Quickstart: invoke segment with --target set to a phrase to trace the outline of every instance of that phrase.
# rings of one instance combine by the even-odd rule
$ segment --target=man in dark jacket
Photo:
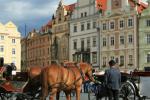
[[[121,84],[121,74],[119,70],[120,69],[117,69],[115,65],[117,63],[113,60],[110,60],[109,63],[110,68],[105,71],[105,82],[108,89],[109,99],[110,100],[119,100],[119,91]]]

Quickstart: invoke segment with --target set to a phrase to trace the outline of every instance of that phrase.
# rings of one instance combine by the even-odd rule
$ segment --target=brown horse
[[[30,91],[31,92],[35,90],[35,89],[40,87],[42,83],[41,80],[41,71],[44,69],[42,67],[36,66],[32,66],[34,67],[29,67],[27,71],[28,71],[28,82],[24,88],[23,87],[23,92],[29,92]]]
[[[66,99],[69,100],[71,100],[70,94],[72,89],[76,91],[76,100],[80,100],[80,93],[82,84],[84,80],[84,76],[87,75],[91,81],[95,81],[93,77],[92,76],[92,68],[89,64],[85,63],[79,63],[79,65],[74,65],[73,67],[71,63],[71,65],[67,65],[67,68],[62,67],[64,66],[55,65],[57,64],[52,64],[52,65],[48,67],[43,70],[42,71],[42,77],[43,81],[42,88],[42,100],[45,100],[49,92],[50,96],[50,100],[54,100],[55,95],[61,91],[64,91],[66,95]]]

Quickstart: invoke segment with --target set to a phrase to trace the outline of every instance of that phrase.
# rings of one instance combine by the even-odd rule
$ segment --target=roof
[[[47,24],[41,27],[40,32],[44,32],[47,28],[52,28],[52,21],[50,19]]]
[[[7,27],[10,28],[17,28],[15,24],[11,21],[10,21],[4,25]]]
[[[143,12],[142,11],[148,7],[148,4],[145,3],[141,1],[129,0],[128,0],[131,7],[135,8],[137,5],[137,11],[139,14]],[[96,0],[96,5],[97,9],[100,9],[104,11],[107,9],[107,1],[109,0]]]
[[[131,7],[136,7],[137,5],[137,11],[139,14],[143,12],[142,11],[148,7],[148,4],[144,3],[145,2],[139,1],[137,2],[133,0],[129,0],[129,3]]]
[[[76,3],[68,5],[64,5],[64,9],[68,11],[73,11],[75,8]]]
[[[51,28],[52,28],[52,21],[50,19],[47,24],[44,26]]]
[[[106,10],[107,8],[107,0],[96,0],[96,5],[97,9]]]

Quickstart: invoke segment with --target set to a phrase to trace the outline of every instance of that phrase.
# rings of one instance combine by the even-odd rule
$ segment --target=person
[[[109,63],[110,68],[105,70],[105,80],[106,86],[108,90],[108,94],[109,100],[119,100],[119,91],[121,84],[121,74],[119,70],[115,65],[116,65],[116,62],[114,60],[110,60]]]
[[[11,63],[11,66],[13,70],[16,70],[17,69],[14,63]]]

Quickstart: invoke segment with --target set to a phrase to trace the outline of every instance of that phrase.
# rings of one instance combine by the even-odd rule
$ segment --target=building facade
[[[64,5],[62,0],[59,3],[58,7],[56,11],[56,13],[57,14],[53,15],[52,22],[52,48],[51,46],[52,50],[52,60],[54,60],[58,62],[59,63],[63,62],[65,60],[69,60],[69,52],[68,54],[69,50],[69,21],[72,11],[74,10],[75,4],[68,5]]]
[[[101,50],[100,54],[101,60],[101,66],[102,68],[108,66],[108,64],[109,60],[113,59],[117,62],[119,67],[123,69],[133,69],[138,67],[137,60],[138,59],[137,52],[137,32],[138,34],[137,27],[138,23],[137,22],[137,14],[136,7],[130,5],[134,2],[132,2],[129,0],[109,0],[111,1],[107,2],[107,9],[104,14],[105,15],[101,15],[99,19],[100,29],[100,35],[101,39],[100,46]]]
[[[21,70],[22,72],[27,71],[27,38],[25,37],[26,38],[22,38],[21,41]]]
[[[20,71],[21,69],[21,42],[20,44],[21,40],[20,42],[21,38],[21,35],[17,28],[17,27],[14,23],[10,21],[11,22],[9,22],[4,25],[0,23],[0,57],[3,57],[4,59],[4,64],[8,64],[13,63],[16,65],[17,69],[17,71]]]
[[[70,46],[69,52],[69,56],[71,61],[80,62],[80,61],[87,62],[91,64],[96,68],[100,67],[99,66],[99,60],[100,62],[99,55],[99,38],[97,26],[98,12],[97,8],[96,7],[96,1],[94,0],[77,0],[77,5],[76,3],[75,9],[72,14],[72,16],[70,22],[70,35],[69,48]]]
[[[27,67],[35,66],[39,66],[42,67],[50,65],[51,57],[50,50],[50,46],[51,42],[50,41],[50,37],[48,33],[42,34],[38,32],[34,31],[32,33],[31,31],[28,35],[27,40]]]
[[[139,63],[140,69],[143,69],[145,67],[150,67],[150,5],[148,8],[144,10],[141,14],[141,16],[139,16]]]

